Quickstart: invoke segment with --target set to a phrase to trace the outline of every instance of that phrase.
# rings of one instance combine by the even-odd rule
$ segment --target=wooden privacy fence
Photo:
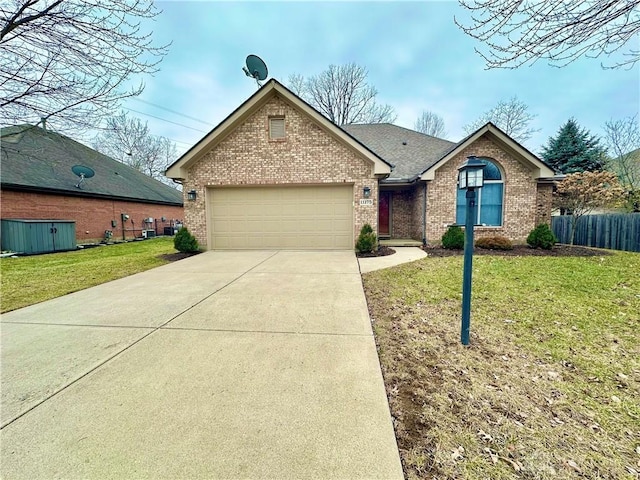
[[[613,214],[587,215],[578,219],[573,244],[578,245],[629,251],[640,252],[640,213],[631,213],[627,214]],[[560,243],[571,244],[571,225],[572,217],[568,215],[552,217],[552,229]]]

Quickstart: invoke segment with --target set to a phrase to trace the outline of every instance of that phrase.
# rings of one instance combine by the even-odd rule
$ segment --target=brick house
[[[478,235],[499,234],[521,242],[538,223],[549,223],[554,172],[542,161],[492,124],[487,124],[458,143],[454,143],[388,124],[336,126],[273,78],[240,106],[169,168],[166,175],[183,183],[185,195],[191,192],[191,200],[185,201],[185,223],[201,244],[210,249],[291,248],[308,249],[352,248],[362,226],[368,222],[382,239],[412,239],[427,243],[437,243],[449,225],[464,223],[464,195],[457,187],[457,168],[472,154],[486,161],[485,186],[478,195]]]
[[[76,239],[79,244],[104,240],[106,231],[111,231],[114,239],[131,239],[142,235],[143,230],[160,234],[178,220],[182,221],[184,214],[181,192],[63,135],[31,125],[4,127],[0,131],[1,174],[0,179],[0,195],[1,215],[3,219],[54,220],[72,220],[76,222]],[[74,164],[89,167],[95,172],[95,176],[85,180],[78,187],[80,179],[71,171]]]

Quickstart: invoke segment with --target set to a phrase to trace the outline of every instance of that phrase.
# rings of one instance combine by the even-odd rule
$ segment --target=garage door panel
[[[349,185],[328,186],[210,188],[208,191],[208,226],[212,248],[217,249],[258,249],[262,248],[319,249],[330,249],[353,248],[353,186]]]

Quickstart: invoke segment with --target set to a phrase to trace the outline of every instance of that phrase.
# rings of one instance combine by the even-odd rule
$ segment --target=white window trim
[[[274,116],[269,118],[269,138],[272,140],[281,140],[286,138],[286,124],[284,116]]]

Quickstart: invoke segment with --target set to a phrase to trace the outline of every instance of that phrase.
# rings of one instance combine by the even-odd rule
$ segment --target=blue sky
[[[501,100],[516,96],[527,104],[531,113],[537,115],[532,125],[541,130],[525,144],[535,152],[571,117],[595,134],[601,134],[604,121],[636,115],[640,108],[640,68],[607,70],[600,68],[606,58],[582,59],[562,68],[548,66],[544,61],[514,70],[486,70],[482,59],[473,49],[485,47],[466,35],[455,25],[454,18],[466,19],[465,11],[454,1],[390,2],[269,2],[158,1],[156,5],[164,11],[153,25],[154,37],[158,42],[172,42],[169,53],[162,62],[158,73],[145,79],[146,88],[139,100],[129,99],[124,107],[185,125],[180,126],[134,112],[130,113],[148,122],[153,133],[177,140],[180,151],[186,150],[257,90],[257,85],[240,70],[248,53],[259,55],[268,64],[269,76],[286,84],[290,74],[314,75],[333,64],[356,63],[369,69],[369,82],[378,89],[378,102],[392,104],[398,115],[396,124],[411,128],[422,110],[432,110],[444,118],[448,139],[456,141],[464,137],[463,127]],[[149,102],[200,120],[196,121],[144,103]]]

